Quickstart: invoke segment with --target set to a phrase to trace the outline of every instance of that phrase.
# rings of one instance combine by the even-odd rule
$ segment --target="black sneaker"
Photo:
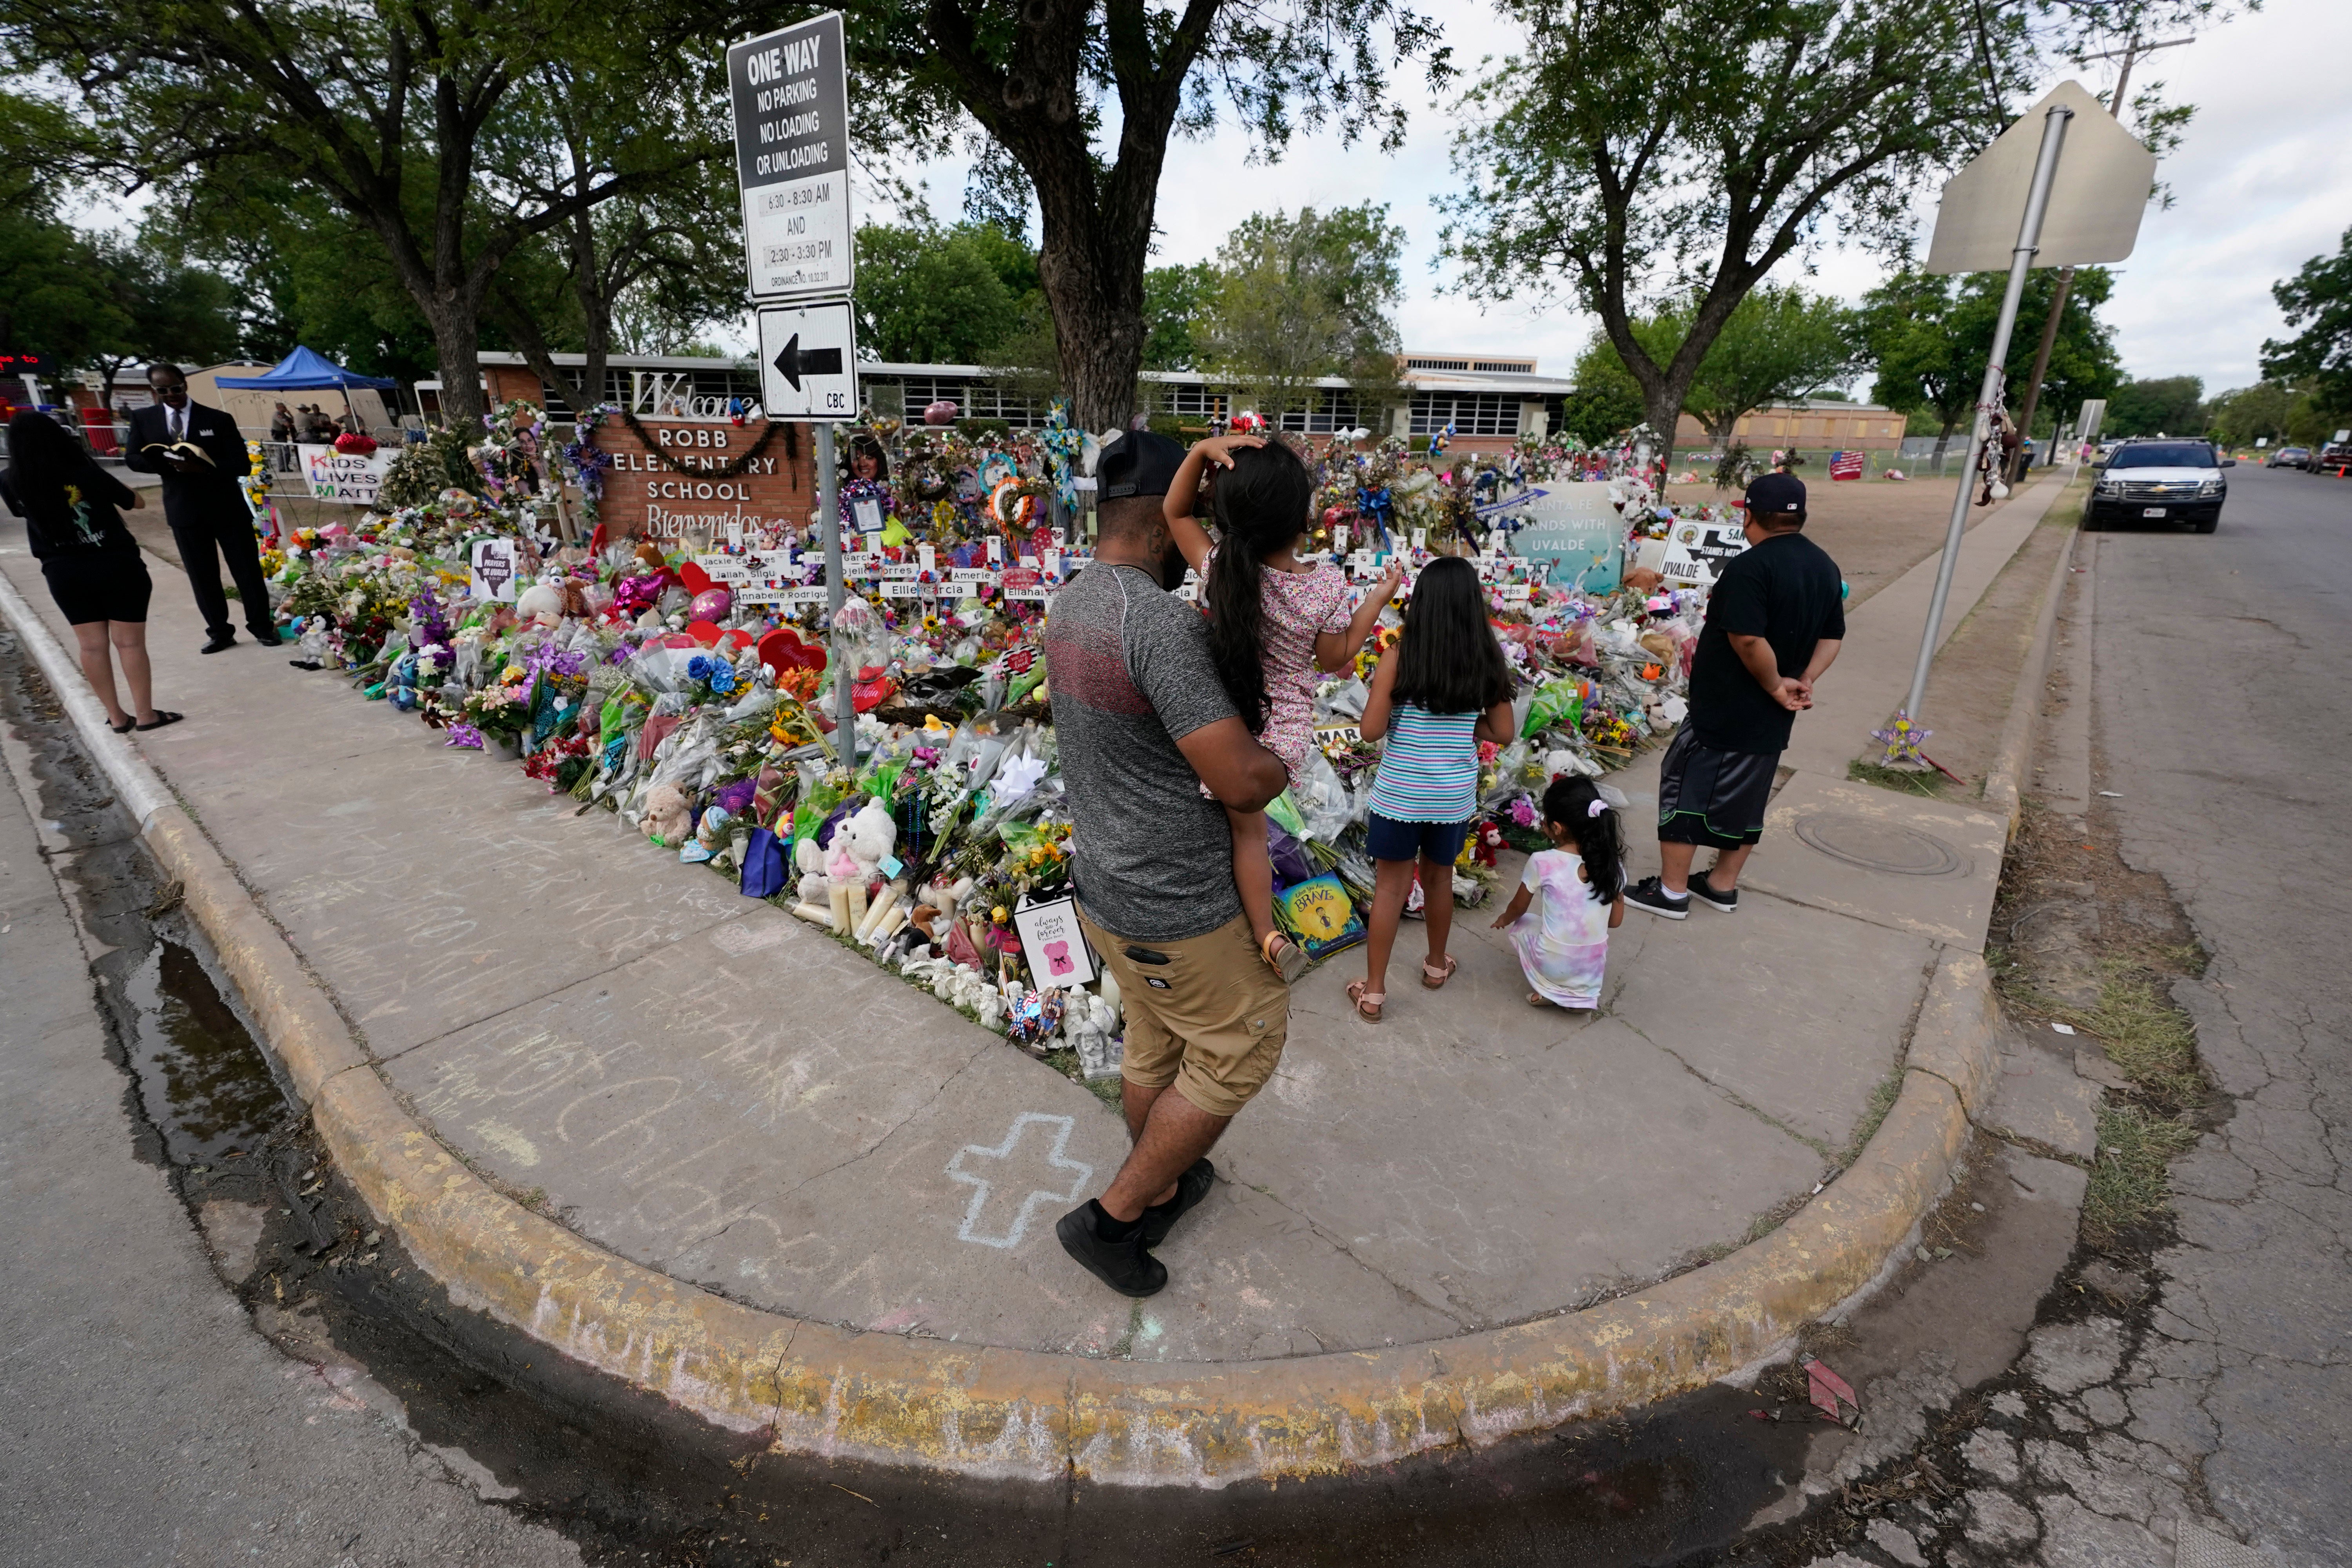
[[[1207,1158],[1197,1161],[1180,1176],[1175,1196],[1163,1205],[1147,1207],[1140,1218],[1146,1248],[1155,1248],[1165,1241],[1179,1218],[1201,1202],[1212,1189],[1215,1174],[1213,1165]]]
[[[1151,1297],[1164,1288],[1168,1279],[1167,1269],[1148,1250],[1141,1222],[1126,1239],[1115,1242],[1104,1238],[1099,1233],[1099,1221],[1108,1217],[1095,1200],[1089,1200],[1057,1221],[1056,1235],[1066,1251],[1085,1268],[1116,1290],[1133,1298]]]
[[[1738,905],[1738,891],[1736,888],[1728,890],[1717,890],[1712,886],[1707,874],[1694,872],[1687,880],[1687,889],[1689,896],[1722,912],[1736,912]]]
[[[1678,899],[1664,890],[1659,878],[1653,876],[1643,879],[1625,890],[1623,897],[1628,904],[1664,918],[1679,921],[1686,918],[1691,901],[1687,894]]]

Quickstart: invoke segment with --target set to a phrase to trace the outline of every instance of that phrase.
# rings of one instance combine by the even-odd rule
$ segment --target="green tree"
[[[1836,300],[1807,295],[1800,288],[1765,284],[1744,297],[1728,315],[1691,384],[1682,406],[1700,422],[1717,447],[1729,443],[1738,420],[1756,408],[1812,395],[1853,373],[1858,356],[1853,311]],[[1693,328],[1700,302],[1693,299],[1659,312],[1635,327],[1635,336],[1654,363],[1670,362]]]
[[[1144,282],[1144,315],[1148,331],[1140,365],[1147,370],[1186,371],[1201,369],[1202,354],[1199,341],[1199,328],[1219,280],[1215,266],[1206,262],[1155,268],[1146,273]]]
[[[2136,380],[2117,388],[2111,396],[2103,431],[2109,436],[2195,436],[2205,431],[2202,379],[2190,375],[2174,377]]]
[[[1061,385],[1072,395],[1076,422],[1093,430],[1123,426],[1133,408],[1147,336],[1144,284],[1162,165],[1171,134],[1203,135],[1215,126],[1221,96],[1265,156],[1278,156],[1294,132],[1333,123],[1349,144],[1369,129],[1385,150],[1402,144],[1405,109],[1388,93],[1391,66],[1423,58],[1434,86],[1451,74],[1433,24],[1397,0],[1192,0],[1173,8],[1147,0],[872,0],[846,5],[851,57],[865,100],[894,120],[897,144],[937,145],[960,126],[976,123],[1024,175],[1041,217],[1040,278],[1051,311]]]
[[[91,268],[120,310],[121,327],[86,350],[84,363],[100,375],[100,400],[110,415],[115,408],[115,374],[133,364],[158,360],[206,364],[227,361],[236,353],[240,336],[234,284],[216,272],[186,262],[146,235],[130,240],[117,235],[101,235],[86,241]]]
[[[1958,279],[1931,276],[1906,268],[1864,296],[1857,315],[1857,331],[1875,371],[1872,398],[1907,415],[1925,415],[1937,438],[1937,460],[1940,461],[1953,433],[1969,420],[1980,388],[2006,282],[2005,274],[1976,274]],[[2106,268],[2077,268],[2044,381],[2040,410],[2049,416],[2047,429],[2073,416],[2084,399],[2109,395],[2121,378],[2111,330],[2097,319],[2097,310],[2112,296],[2113,276]],[[2037,340],[2055,293],[2055,273],[2042,268],[2030,274],[2011,341]]]
[[[175,253],[199,258],[233,280],[243,357],[271,363],[300,343],[362,374],[396,378],[404,385],[434,374],[437,361],[432,328],[409,294],[376,234],[317,191],[283,175],[243,170],[201,174],[177,185],[147,226]]]
[[[1444,201],[1444,252],[1462,267],[1462,289],[1483,300],[1569,292],[1592,311],[1642,389],[1647,419],[1667,439],[1707,356],[1740,300],[1777,266],[1831,229],[1867,248],[1897,249],[1911,237],[1911,204],[1921,184],[1975,153],[2004,118],[1985,89],[1986,72],[2021,79],[2034,41],[2020,6],[1928,0],[1506,0],[1502,8],[1526,29],[1527,52],[1503,61],[1465,95],[1469,121],[1454,148],[1463,189]],[[1687,331],[1663,361],[1643,345],[1634,331],[1643,300],[1680,295],[1693,301]]]
[[[1584,446],[1603,446],[1643,421],[1643,404],[1641,389],[1604,333],[1595,333],[1586,344],[1570,372],[1577,389],[1563,399],[1562,428]]]
[[[1385,205],[1367,204],[1358,206],[1251,216],[1233,230],[1218,252],[1218,277],[1201,325],[1207,365],[1242,387],[1268,419],[1311,407],[1318,399],[1316,383],[1323,377],[1345,377],[1356,387],[1360,401],[1379,401],[1395,385],[1399,339],[1391,313],[1402,300],[1401,258],[1405,231],[1388,223]]]
[[[866,225],[856,233],[856,301],[860,350],[884,362],[998,364],[1024,327],[1026,302],[1038,289],[1035,253],[993,224],[967,222],[945,228],[920,218],[910,225]]]
[[[2302,329],[2294,338],[2264,342],[2261,366],[2265,376],[2309,380],[2317,407],[2324,412],[2352,411],[2352,228],[2347,228],[2335,255],[2311,258],[2294,277],[2273,284],[2273,293],[2290,327]]]
[[[492,317],[539,376],[577,410],[602,401],[617,329],[674,343],[740,310],[740,232],[724,67],[709,55],[666,52],[590,70],[566,59],[547,61],[514,97],[511,132],[491,144],[488,160],[499,184],[542,210],[567,210],[563,222],[524,241],[496,275],[488,303]],[[668,166],[669,177],[631,185],[597,203],[581,200],[598,180],[657,164]],[[558,341],[584,355],[576,374],[553,360]]]
[[[112,0],[0,0],[0,47],[22,72],[53,72],[76,87],[99,143],[87,166],[128,181],[173,186],[205,172],[247,179],[279,174],[318,192],[374,233],[398,278],[434,331],[445,413],[467,426],[483,410],[478,350],[493,279],[511,254],[604,201],[676,178],[707,154],[698,138],[674,142],[658,115],[632,116],[646,74],[678,55],[677,41],[664,35],[670,10],[588,12],[566,0],[522,0],[487,9],[466,0],[281,0],[267,6],[202,0],[149,0],[131,24]],[[530,101],[546,69],[558,62],[582,80],[583,95],[610,104],[614,134],[598,146],[593,165],[572,170],[552,197],[518,179],[514,142],[544,135],[548,116]]]
[[[2280,381],[2265,380],[2252,385],[2223,392],[2209,402],[2205,413],[2208,429],[2216,440],[2227,446],[2250,446],[2264,438],[2273,445],[2285,445],[2307,393],[2303,389]]]

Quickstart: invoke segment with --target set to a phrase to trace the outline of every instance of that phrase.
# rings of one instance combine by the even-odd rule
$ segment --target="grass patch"
[[[2195,1107],[2205,1099],[2206,1082],[2197,1061],[2194,1026],[2147,973],[2112,959],[2105,964],[2098,1002],[2093,1007],[2064,1009],[2063,1017],[2098,1037],[2111,1061],[2140,1089],[2165,1109],[2177,1111]]]
[[[2081,1222],[2085,1239],[2098,1246],[2110,1246],[2168,1210],[2169,1161],[2192,1146],[2200,1134],[2184,1121],[2128,1102],[2104,1107],[2098,1120],[2098,1152],[2089,1177]]]
[[[1889,767],[1878,763],[1857,759],[1849,763],[1848,777],[1852,780],[1895,791],[1934,799],[1945,798],[1945,787],[1948,781],[1937,771],[1915,772]]]
[[[1841,1169],[1849,1169],[1881,1125],[1898,1099],[1906,1069],[1899,1064],[1874,1085],[1865,1110],[1845,1148],[1837,1157]]]

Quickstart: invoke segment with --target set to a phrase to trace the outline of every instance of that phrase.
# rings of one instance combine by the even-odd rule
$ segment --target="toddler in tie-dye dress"
[[[1590,1012],[1599,1006],[1610,931],[1623,921],[1622,842],[1616,813],[1601,799],[1590,779],[1565,776],[1552,782],[1543,799],[1544,829],[1554,847],[1529,856],[1514,899],[1495,921],[1496,930],[1507,928],[1529,984],[1529,1005]]]

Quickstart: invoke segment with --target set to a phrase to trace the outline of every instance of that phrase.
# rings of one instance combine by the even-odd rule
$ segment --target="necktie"
[[[173,441],[185,439],[185,410],[173,410],[170,416],[172,427],[171,437]]]

